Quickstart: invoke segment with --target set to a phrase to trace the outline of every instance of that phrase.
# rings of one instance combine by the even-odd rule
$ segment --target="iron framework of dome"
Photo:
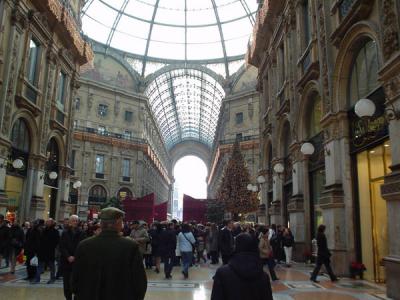
[[[221,83],[237,71],[244,62],[244,57],[255,20],[255,15],[258,7],[257,0],[87,0],[83,8],[82,15],[82,29],[84,34],[108,47],[120,50],[126,53],[126,60],[142,78],[153,78],[147,84],[145,93],[149,98],[149,102],[167,147],[170,148],[181,141],[190,139],[199,141],[211,147],[213,141],[221,103],[225,94]],[[166,72],[159,74],[155,72],[166,67]],[[177,66],[174,70],[167,67]],[[189,91],[192,86],[194,91]],[[202,71],[202,68],[210,71]]]

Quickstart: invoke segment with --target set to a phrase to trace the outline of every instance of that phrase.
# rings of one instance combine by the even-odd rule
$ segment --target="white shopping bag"
[[[38,260],[37,256],[34,256],[30,261],[30,265],[36,267],[38,266]]]

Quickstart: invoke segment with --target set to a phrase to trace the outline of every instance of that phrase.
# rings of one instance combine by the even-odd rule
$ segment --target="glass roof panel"
[[[226,52],[228,56],[235,55],[243,56],[246,52],[247,38],[243,46],[238,44],[244,40],[244,36],[249,37],[252,31],[252,27],[248,14],[250,13],[253,20],[257,7],[256,0],[141,0],[91,0],[86,2],[82,15],[83,33],[93,39],[104,44],[108,43],[111,47],[131,52],[136,55],[161,59],[174,59],[182,61],[187,59],[194,60],[214,59],[225,63],[230,60],[221,53],[222,45],[221,36],[216,16],[216,11],[220,19],[224,37],[227,42]],[[240,41],[227,43],[240,37]],[[208,42],[210,44],[209,51],[206,51]],[[220,43],[220,48],[212,44]],[[153,29],[150,35],[150,28],[153,23]],[[146,45],[150,45],[146,54]],[[194,47],[195,44],[203,44],[198,47]],[[141,75],[148,72],[144,69]],[[185,25],[187,32],[185,40]],[[230,46],[239,48],[229,49]]]
[[[245,36],[247,37],[242,37],[237,39],[229,40],[225,41],[225,43],[228,57],[229,56],[234,56],[239,55],[245,51],[246,51],[248,42],[249,41],[249,37]]]
[[[222,100],[225,95],[222,86],[211,76],[198,70],[188,69],[179,69],[166,72],[160,75],[149,84],[145,92],[148,97],[153,114],[156,119],[166,145],[168,149],[181,141],[190,139],[200,141],[211,147],[214,136]]]
[[[244,15],[246,15],[246,13],[240,1],[230,1],[232,2],[226,5],[221,5],[217,8],[220,21],[221,22],[223,22],[234,19],[239,18]]]

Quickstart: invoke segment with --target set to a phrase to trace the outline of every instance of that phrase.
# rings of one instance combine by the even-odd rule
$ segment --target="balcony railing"
[[[253,140],[257,140],[259,139],[259,135],[252,135],[248,136],[245,136],[240,139],[240,142]],[[236,139],[237,138],[234,138],[230,139],[220,140],[219,143],[220,145],[231,144],[235,143]]]
[[[339,9],[340,17],[341,19],[345,18],[350,11],[355,0],[343,0],[339,5]]]
[[[140,144],[147,144],[146,140],[144,139],[134,137],[130,137],[121,133],[116,133],[108,131],[99,131],[98,129],[89,127],[83,127],[78,126],[74,127],[74,132],[82,132],[94,134],[100,136],[104,136],[123,140]]]

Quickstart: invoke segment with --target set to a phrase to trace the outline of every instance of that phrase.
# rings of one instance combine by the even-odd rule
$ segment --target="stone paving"
[[[326,276],[319,276],[320,283],[314,283],[309,281],[309,274],[313,267],[302,264],[296,264],[291,268],[277,266],[277,273],[280,280],[272,283],[274,299],[279,300],[304,300],[321,299],[332,300],[339,299],[343,300],[362,299],[369,300],[386,299],[385,285],[379,285],[365,281],[346,278],[341,278],[338,282],[332,283]],[[180,268],[174,267],[173,280],[165,280],[162,273],[158,274],[151,270],[148,270],[148,290],[145,300],[153,300],[157,299],[170,300],[203,300],[210,299],[212,284],[212,277],[217,267],[204,264],[190,269],[189,280],[184,280],[180,272]],[[0,299],[31,300],[63,300],[62,280],[58,280],[53,284],[47,284],[49,277],[48,271],[43,275],[39,284],[31,284],[23,279],[26,274],[23,266],[19,266],[14,275],[8,273],[6,269],[0,269]]]

